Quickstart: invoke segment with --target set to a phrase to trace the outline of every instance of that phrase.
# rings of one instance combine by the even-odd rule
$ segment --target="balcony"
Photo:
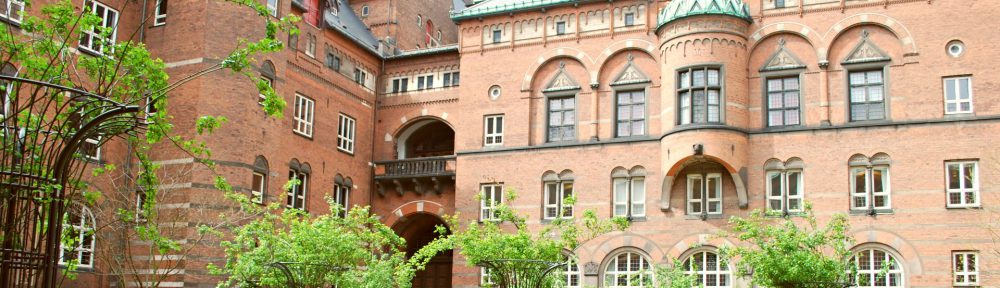
[[[402,195],[411,186],[413,191],[419,194],[433,193],[440,194],[443,190],[444,182],[453,182],[456,169],[456,156],[438,156],[375,162],[375,176],[377,192],[384,197],[386,189],[395,189],[398,194]]]

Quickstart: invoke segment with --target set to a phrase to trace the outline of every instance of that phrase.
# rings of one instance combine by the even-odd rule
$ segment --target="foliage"
[[[736,275],[749,275],[752,270],[752,281],[754,285],[779,288],[790,287],[844,287],[844,283],[848,282],[847,275],[853,275],[856,269],[850,261],[852,254],[850,250],[854,240],[846,234],[850,228],[847,216],[842,214],[835,214],[824,227],[820,227],[813,213],[811,204],[807,204],[801,219],[780,218],[776,215],[758,210],[753,211],[748,218],[733,217],[729,220],[738,239],[750,245],[746,246],[726,247],[720,248],[720,255],[727,259],[739,259]]]
[[[248,222],[231,227],[231,239],[222,241],[221,246],[225,249],[226,261],[223,267],[209,266],[210,272],[216,275],[229,275],[228,279],[219,283],[219,287],[246,286],[287,287],[288,279],[274,263],[285,263],[300,287],[409,287],[414,273],[406,261],[405,240],[398,236],[365,207],[355,207],[344,217],[338,217],[341,208],[329,199],[331,210],[324,215],[316,216],[292,208],[279,212],[279,205],[275,203],[265,207],[250,203],[244,195],[230,194],[229,197],[243,203],[243,209],[252,212],[254,217]],[[223,232],[206,228],[204,232],[212,232],[221,236]]]
[[[679,260],[674,260],[671,265],[659,265],[654,268],[655,276],[655,281],[653,287],[664,288],[684,288],[699,287],[697,274],[688,274],[683,261]]]
[[[594,211],[586,210],[580,219],[557,219],[535,231],[531,231],[526,223],[526,217],[519,215],[506,204],[516,199],[516,192],[509,188],[504,194],[506,199],[496,205],[497,221],[470,221],[464,225],[460,224],[459,216],[446,217],[445,221],[449,227],[457,227],[449,235],[446,227],[438,227],[439,237],[415,253],[410,262],[417,269],[422,269],[427,260],[439,253],[456,248],[469,264],[493,268],[494,282],[501,287],[533,287],[534,281],[542,281],[546,287],[556,287],[565,277],[559,277],[559,273],[552,273],[545,279],[525,279],[518,283],[502,283],[504,278],[513,274],[524,275],[528,278],[541,276],[537,272],[543,270],[550,263],[564,263],[568,261],[567,252],[572,251],[582,243],[608,232],[624,230],[628,227],[628,222],[625,218],[599,219]],[[564,266],[556,269],[553,271],[565,271]],[[565,199],[566,203],[573,203],[573,199]],[[483,195],[479,195],[476,199],[482,199]]]

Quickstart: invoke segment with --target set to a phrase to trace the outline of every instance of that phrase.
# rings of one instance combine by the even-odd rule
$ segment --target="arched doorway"
[[[438,216],[426,213],[418,213],[409,215],[402,219],[393,226],[393,230],[399,235],[405,239],[407,244],[407,257],[411,256],[440,235],[435,232],[437,226],[445,224]],[[452,287],[451,283],[452,277],[453,252],[449,249],[447,252],[441,253],[432,258],[424,270],[417,271],[413,281],[412,288],[448,288]]]
[[[398,137],[397,148],[397,159],[409,159],[416,158],[454,155],[454,144],[455,132],[448,124],[435,118],[419,120],[407,126]]]

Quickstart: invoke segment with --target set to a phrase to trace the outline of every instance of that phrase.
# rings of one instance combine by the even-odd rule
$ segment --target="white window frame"
[[[11,22],[19,24],[23,21],[23,13],[25,6],[24,1],[16,0],[7,0],[4,12],[0,14],[0,18],[4,18]]]
[[[295,124],[294,132],[303,136],[311,138],[313,134],[314,114],[315,101],[301,94],[296,93],[294,113],[294,118]]]
[[[767,203],[767,207],[769,211],[781,212],[783,216],[792,213],[800,213],[804,211],[804,202],[803,175],[801,169],[790,169],[788,170],[773,170],[767,171],[765,179]],[[789,178],[796,177],[797,179],[796,195],[791,195],[789,187]],[[772,177],[779,177],[779,195],[774,195]],[[798,200],[798,209],[792,209],[788,203],[792,200]],[[773,206],[773,201],[780,203],[778,208]],[[796,176],[792,176],[794,173]]]
[[[91,0],[86,0],[84,6],[85,9],[90,9],[89,13],[93,13],[102,19],[102,23],[108,22],[109,12],[114,12],[113,17],[111,17],[111,27],[113,27],[112,31],[108,37],[108,39],[103,38],[103,36],[93,30],[87,31],[81,31],[79,48],[99,55],[105,55],[103,51],[105,46],[113,46],[116,42],[117,29],[120,13],[119,11],[97,1]],[[102,49],[94,49],[94,42],[101,42]],[[104,10],[104,15],[97,15],[97,8],[99,7]],[[84,45],[84,39],[87,39],[88,45]],[[104,26],[103,24],[101,25],[95,25],[94,30],[99,26]],[[109,49],[108,52],[113,52],[113,49]]]
[[[78,254],[74,257],[78,268],[90,268],[94,267],[94,252],[96,249],[95,220],[89,208],[83,206],[79,206],[80,212],[80,223],[68,223],[70,218],[68,214],[64,216],[64,222],[61,229],[72,229],[77,232],[72,234],[77,237],[76,243],[77,247],[73,247],[70,251],[60,243],[60,254],[58,260],[58,265],[67,265],[65,252],[69,252]],[[84,247],[88,239],[89,235],[89,248]],[[89,252],[89,257],[85,257],[84,254]]]
[[[265,195],[267,190],[267,176],[265,173],[257,172],[253,172],[251,187],[251,193],[250,198],[251,202],[261,204],[264,202]],[[255,190],[258,186],[261,190]]]
[[[943,83],[942,85],[945,109],[945,114],[965,114],[974,112],[974,106],[972,84],[972,76],[958,76],[954,77],[947,77],[943,79]],[[964,88],[968,90],[968,95],[962,95],[961,92],[963,87],[960,85],[962,81],[964,79],[966,84]],[[949,81],[953,82],[953,91],[948,91],[948,85]],[[948,100],[948,92],[954,93],[955,99]],[[963,111],[962,107],[962,103],[968,103],[968,109]],[[949,110],[949,104],[954,105],[954,110]],[[962,99],[961,96],[966,96],[968,99]]]
[[[890,166],[886,165],[875,165],[873,166],[854,166],[850,168],[851,211],[858,212],[878,213],[884,211],[888,211],[892,209],[891,192],[891,187]],[[873,175],[875,170],[882,171],[883,183],[883,191],[877,192],[873,191],[874,181]],[[859,171],[864,171],[865,175],[865,191],[856,191],[856,176]],[[881,206],[875,206],[875,197],[885,197],[885,205]],[[866,200],[863,206],[858,204],[856,200],[863,198]]]
[[[503,146],[504,126],[504,114],[499,114],[495,115],[488,115],[484,117],[484,146],[487,147]]]
[[[274,80],[270,76],[262,75],[261,78],[267,83],[269,87],[274,88]],[[263,106],[267,96],[262,93],[259,93],[259,97],[258,102],[259,105]]]
[[[154,15],[154,26],[158,26],[167,24],[166,23],[167,11],[166,6],[168,2],[167,0],[156,0],[156,5]]]
[[[952,254],[953,286],[976,286],[980,285],[980,273],[979,265],[980,260],[976,251],[953,251]],[[962,280],[958,280],[961,275]],[[960,255],[962,259],[958,259]],[[971,257],[972,261],[968,261]],[[970,280],[970,278],[974,278],[974,280]]]
[[[646,197],[645,192],[646,184],[644,180],[645,176],[637,176],[633,177],[617,177],[612,179],[613,193],[612,192],[613,204],[612,214],[617,217],[640,218],[645,217],[645,201]],[[643,189],[636,189],[640,184]],[[625,191],[621,191],[624,187]]]
[[[420,90],[433,89],[434,79],[434,74],[425,74],[427,75],[422,75],[416,76],[417,85],[417,89],[415,90]]]
[[[705,174],[687,174],[687,194],[686,203],[688,215],[723,215],[723,183],[721,173],[709,173]],[[710,179],[715,179],[716,183],[717,197],[709,198],[708,183]],[[693,198],[694,194],[695,180],[699,180],[699,199]],[[718,211],[713,212],[709,210],[713,203],[717,203]],[[700,211],[695,211],[696,204]]]
[[[355,141],[356,119],[342,113],[339,115],[338,138],[337,146],[338,150],[353,154],[355,146]]]
[[[547,220],[562,219],[572,219],[574,215],[574,205],[566,203],[566,198],[574,196],[575,188],[573,180],[566,180],[564,181],[550,181],[544,182],[544,188],[543,219]],[[567,184],[569,187],[570,192],[566,192]],[[557,197],[556,199],[552,199],[552,197]]]
[[[978,161],[974,160],[969,160],[965,161],[945,161],[945,185],[947,193],[947,198],[946,202],[948,208],[967,208],[980,207],[980,200],[979,169]],[[954,165],[959,165],[958,173],[959,179],[963,179],[967,177],[965,167],[972,164],[972,187],[965,187],[966,183],[960,180],[958,188],[952,188],[951,183],[951,171],[949,168]],[[960,201],[957,203],[953,203],[951,196],[958,193]],[[971,193],[974,197],[973,202],[968,202],[967,194]]]
[[[351,207],[349,202],[351,189],[352,188],[344,184],[336,183],[334,186],[334,196],[333,194],[334,203],[341,205],[340,217],[346,217],[347,213],[349,212]]]
[[[305,54],[310,57],[315,58],[316,42],[317,41],[315,35],[308,33],[306,37],[307,39],[307,46],[305,50]]]
[[[480,267],[480,287],[492,287],[496,284],[493,280],[491,276],[490,269],[485,267]]]
[[[487,183],[480,185],[480,191],[481,195],[480,204],[480,221],[496,221],[500,220],[496,210],[498,205],[503,202],[503,183]]]
[[[579,266],[577,261],[572,258],[574,256],[568,256],[566,267],[563,272],[565,277],[565,281],[566,288],[578,288],[582,287],[583,277]]]
[[[287,192],[286,207],[292,209],[299,209],[306,212],[306,203],[308,191],[308,181],[309,175],[297,170],[292,169],[289,174],[291,180],[295,179],[300,180],[300,183],[290,186],[290,188]]]
[[[148,220],[145,216],[145,212],[146,194],[142,189],[136,191],[135,220],[138,223],[144,223]]]
[[[366,17],[369,16],[370,11],[370,7],[367,5],[363,5],[361,11],[361,15],[362,17]]]
[[[701,250],[693,253],[684,261],[684,273],[688,275],[696,275],[696,283],[702,286],[697,287],[708,288],[725,288],[732,287],[734,281],[730,264],[714,251],[705,250]],[[708,270],[708,259],[710,255],[716,257],[716,264],[713,270]],[[696,255],[700,255],[701,263],[696,263],[692,266],[691,261],[697,261]],[[720,285],[719,279],[725,277],[727,285]],[[708,285],[709,278],[713,278],[716,280],[715,285]]]
[[[857,274],[852,278],[856,280],[857,285],[851,287],[860,288],[872,288],[895,287],[906,287],[905,282],[905,272],[902,268],[903,264],[894,254],[884,249],[873,247],[868,247],[855,252],[852,261],[857,268]],[[883,267],[874,267],[875,262],[874,260],[876,251],[884,253],[885,257],[879,261],[882,263],[889,263],[886,261],[893,261],[895,268],[890,268],[883,272]],[[867,257],[873,262],[865,265],[859,264],[859,254],[868,253]],[[888,285],[891,274],[898,274],[898,285],[892,286]],[[868,279],[872,279],[869,285],[861,285],[860,275],[866,275]],[[875,285],[875,280],[879,277],[884,277],[887,285]]]
[[[271,11],[271,16],[276,17],[278,17],[278,8],[280,5],[280,0],[266,0],[266,9],[270,11]]]
[[[610,259],[604,269],[603,281],[604,287],[613,288],[644,288],[655,282],[655,276],[650,261],[643,255],[637,252],[631,251],[614,254]],[[627,264],[623,267],[628,267],[627,271],[618,271],[618,257],[621,255],[627,255],[625,259]],[[618,285],[619,278],[626,281],[625,285]],[[631,271],[632,266],[640,268],[635,271]],[[632,265],[633,260],[637,260],[636,265]]]

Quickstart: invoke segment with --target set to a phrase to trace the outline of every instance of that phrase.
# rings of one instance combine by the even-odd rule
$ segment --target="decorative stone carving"
[[[584,271],[583,271],[585,276],[597,276],[599,273],[598,264],[594,262],[589,262],[584,265]]]
[[[559,70],[555,77],[551,80],[544,91],[559,91],[564,90],[579,89],[580,87],[575,80],[573,80],[565,70],[565,62],[560,61],[559,66]]]
[[[765,62],[766,64],[759,71],[769,71],[804,68],[805,66],[801,61],[785,48],[786,41],[783,38],[779,40],[779,49]]]
[[[615,78],[611,85],[617,85],[637,83],[641,83],[650,81],[649,77],[644,73],[633,63],[634,57],[630,52],[627,57],[628,61],[626,65],[622,70]]]
[[[843,62],[843,64],[865,63],[870,62],[888,61],[890,58],[887,54],[872,43],[869,38],[869,34],[867,30],[862,30],[861,37],[862,37],[861,42],[857,45]]]

